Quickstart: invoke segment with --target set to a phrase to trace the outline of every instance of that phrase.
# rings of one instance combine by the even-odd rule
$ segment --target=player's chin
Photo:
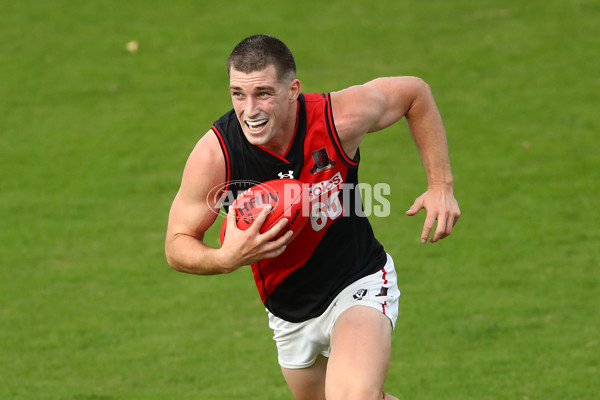
[[[267,143],[270,139],[269,133],[267,129],[263,129],[257,132],[251,130],[247,128],[243,129],[245,135],[247,140],[253,145],[263,145]]]

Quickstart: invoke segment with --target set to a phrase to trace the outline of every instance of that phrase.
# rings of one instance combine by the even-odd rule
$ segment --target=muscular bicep
[[[219,189],[225,182],[225,162],[219,146],[218,140],[213,132],[209,131],[198,143],[189,157],[184,170],[181,185],[171,207],[167,231],[167,240],[173,240],[180,235],[189,235],[199,240],[203,239],[204,234],[214,222],[219,212],[219,200],[220,194]]]
[[[178,235],[184,235],[191,236],[199,240],[203,240],[205,233],[215,221],[218,211],[215,211],[206,204],[200,201],[187,198],[179,192],[176,196],[171,207],[167,232],[169,240],[175,239]]]

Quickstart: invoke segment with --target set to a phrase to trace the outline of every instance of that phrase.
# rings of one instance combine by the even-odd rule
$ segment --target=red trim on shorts
[[[387,271],[386,272],[385,268],[382,268],[381,270],[383,274],[382,277],[382,278],[384,282],[384,284],[387,284],[388,282],[386,277]]]
[[[387,273],[384,266],[384,268],[381,269],[382,273],[382,279],[384,283],[385,284],[389,283],[386,277]],[[382,305],[382,312],[385,316],[386,315],[386,311],[387,301],[383,301],[385,302]]]

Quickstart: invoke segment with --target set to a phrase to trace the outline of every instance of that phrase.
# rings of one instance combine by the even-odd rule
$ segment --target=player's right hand
[[[224,268],[230,273],[245,265],[249,265],[264,259],[274,258],[282,254],[294,232],[289,231],[277,240],[271,241],[284,228],[288,221],[286,217],[282,219],[270,229],[262,234],[259,231],[271,210],[271,206],[267,206],[261,211],[256,219],[247,230],[242,230],[237,227],[234,207],[229,207],[229,211],[227,215],[227,226],[221,249]]]

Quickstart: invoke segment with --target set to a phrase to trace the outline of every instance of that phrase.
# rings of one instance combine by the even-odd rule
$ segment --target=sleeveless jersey
[[[291,322],[301,322],[320,315],[328,306],[335,296],[351,283],[380,269],[385,265],[386,255],[382,245],[375,238],[370,223],[362,212],[362,200],[357,186],[358,180],[359,151],[352,160],[344,152],[334,124],[330,98],[330,94],[300,94],[298,101],[296,129],[288,149],[284,155],[278,155],[262,147],[249,144],[245,136],[233,109],[215,122],[212,128],[219,140],[226,164],[227,189],[234,199],[244,190],[256,183],[281,178],[295,178],[306,184],[313,200],[311,207],[311,218],[282,254],[276,258],[263,260],[251,265],[256,285],[265,307],[276,316]]]

